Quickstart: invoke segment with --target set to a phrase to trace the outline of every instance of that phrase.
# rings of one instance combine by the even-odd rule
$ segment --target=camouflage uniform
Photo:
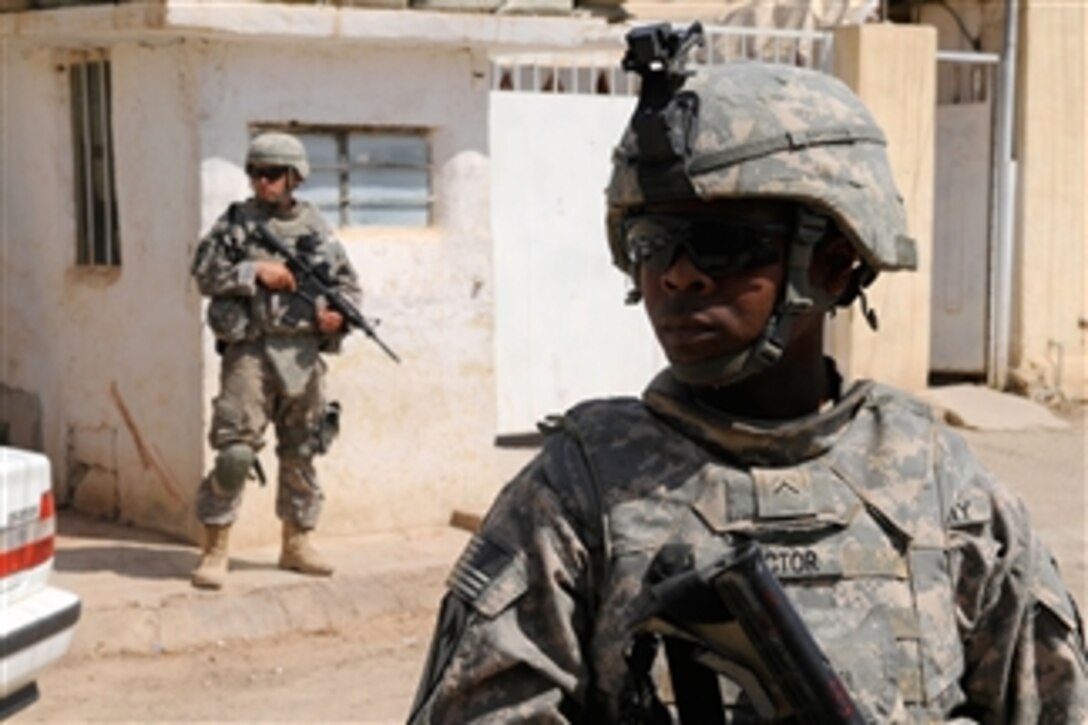
[[[1049,553],[1033,533],[1025,506],[982,469],[960,438],[935,421],[928,407],[896,391],[862,380],[843,392],[840,378],[828,360],[832,406],[802,418],[772,423],[738,418],[700,402],[699,391],[736,386],[773,369],[792,337],[793,323],[860,299],[878,272],[915,268],[918,259],[885,152],[883,134],[857,96],[825,74],[759,63],[727,64],[686,74],[667,57],[655,65],[637,51],[691,47],[668,30],[651,44],[631,42],[624,66],[643,75],[638,106],[613,158],[607,227],[614,264],[631,275],[637,300],[645,249],[675,249],[679,238],[665,225],[636,239],[630,230],[678,202],[758,199],[790,202],[798,214],[781,268],[779,299],[760,336],[742,351],[670,366],[636,399],[598,400],[574,407],[555,425],[540,454],[504,488],[454,568],[412,714],[412,723],[656,722],[672,716],[646,693],[652,675],[663,698],[668,694],[635,620],[651,561],[669,544],[689,545],[699,569],[728,554],[738,539],[755,539],[803,621],[869,722],[941,722],[956,718],[986,722],[1063,723],[1088,721],[1088,676],[1080,618]],[[841,296],[811,282],[811,260],[830,231],[851,243],[859,259]],[[759,721],[751,701],[719,671],[725,722]]]
[[[956,715],[984,722],[1079,723],[1088,719],[1088,673],[1079,618],[1048,551],[1032,532],[1024,504],[987,474],[957,435],[935,422],[927,405],[868,381],[853,385],[830,411],[776,426],[733,418],[700,407],[667,371],[650,385],[642,398],[591,401],[570,410],[537,457],[504,489],[452,573],[412,723],[628,722],[636,672],[630,666],[633,606],[653,555],[668,542],[694,545],[697,563],[708,562],[727,549],[730,535],[741,533],[760,542],[771,567],[870,722],[944,722]],[[757,722],[755,714],[737,701],[727,702],[727,722]]]
[[[361,295],[356,276],[341,245],[331,235],[315,206],[298,200],[291,218],[272,217],[263,205],[253,199],[231,206],[200,243],[192,270],[202,294],[211,297],[207,317],[222,352],[221,392],[215,399],[209,442],[217,451],[239,442],[259,451],[268,422],[275,424],[279,465],[276,515],[309,530],[315,526],[323,499],[313,463],[316,447],[315,433],[325,410],[324,380],[325,366],[319,353],[338,351],[343,334],[325,335],[318,330],[312,305],[293,292],[269,290],[256,282],[256,261],[281,261],[249,237],[254,224],[261,221],[300,256],[315,266],[327,263],[340,292],[358,306]],[[236,519],[242,493],[221,491],[210,473],[202,482],[197,499],[198,518],[206,524],[228,526]],[[299,246],[300,238],[310,243]]]

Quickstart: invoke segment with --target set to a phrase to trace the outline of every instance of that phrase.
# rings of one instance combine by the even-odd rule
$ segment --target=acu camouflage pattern
[[[246,160],[246,165],[283,166],[294,169],[301,181],[309,177],[310,169],[304,145],[298,138],[290,134],[279,132],[267,132],[258,135],[251,140],[247,153]]]
[[[241,203],[232,205],[200,242],[194,260],[192,273],[202,294],[211,298],[208,311],[208,324],[219,340],[228,343],[244,339],[255,340],[270,336],[314,337],[319,335],[311,304],[291,292],[268,290],[256,282],[256,261],[283,261],[249,238],[257,222],[262,222],[300,256],[315,266],[326,264],[341,293],[357,306],[361,304],[361,292],[354,272],[340,243],[333,238],[317,208],[307,202],[297,201],[294,214],[287,218],[270,215],[266,207],[253,198]],[[334,352],[343,335],[321,336],[322,351]],[[310,235],[318,241],[313,251],[305,252],[296,247],[299,239]]]
[[[694,546],[697,567],[727,551],[731,534],[742,533],[760,541],[770,566],[871,723],[929,722],[1080,723],[1088,719],[1088,673],[1079,618],[1050,555],[1034,534],[1022,503],[981,468],[959,437],[935,422],[927,406],[872,382],[854,384],[831,410],[780,426],[735,419],[706,410],[667,371],[651,384],[643,398],[593,401],[572,409],[539,455],[503,490],[453,572],[411,721],[415,723],[630,722],[623,704],[631,675],[626,654],[632,646],[631,616],[650,562],[665,543],[684,542]],[[727,723],[758,721],[734,688],[724,687]]]
[[[227,346],[223,354],[220,375],[220,392],[213,401],[213,414],[209,437],[210,445],[218,451],[234,443],[244,443],[257,452],[263,448],[264,435],[269,423],[273,423],[276,435],[277,475],[276,515],[282,520],[293,522],[305,529],[314,528],[320,515],[324,495],[319,485],[313,458],[320,449],[318,438],[326,403],[324,391],[324,364],[316,353],[316,347],[302,348],[314,351],[304,386],[297,392],[287,389],[271,361],[265,343],[244,341]],[[219,486],[212,471],[201,482],[196,503],[198,520],[207,525],[230,526],[237,519],[244,490],[228,491]]]
[[[905,211],[894,182],[885,149],[885,137],[861,101],[844,84],[826,74],[795,67],[755,62],[738,62],[696,70],[681,91],[698,97],[698,111],[691,149],[683,170],[698,200],[756,197],[796,200],[832,217],[870,267],[878,271],[917,268],[916,243],[907,234]],[[631,272],[619,229],[624,215],[647,200],[640,184],[640,163],[636,136],[629,126],[614,155],[612,177],[607,192],[607,229],[614,264],[626,272]]]
[[[296,202],[295,213],[288,218],[270,216],[267,207],[252,199],[231,206],[202,240],[196,253],[192,271],[202,294],[212,297],[208,307],[208,322],[222,347],[219,395],[214,399],[209,443],[216,450],[241,442],[259,452],[268,423],[274,423],[278,457],[277,516],[307,529],[315,527],[323,499],[312,457],[321,450],[320,429],[326,406],[324,387],[325,365],[319,353],[338,351],[345,332],[326,336],[318,330],[312,305],[290,292],[269,290],[256,282],[257,261],[281,261],[248,237],[255,223],[261,221],[312,265],[327,263],[341,293],[358,306],[362,293],[344,249],[331,235],[317,209],[306,202]],[[197,515],[204,524],[231,525],[237,517],[242,494],[221,490],[209,472],[198,490]],[[318,241],[312,250],[303,254],[296,245],[304,235],[316,235]]]

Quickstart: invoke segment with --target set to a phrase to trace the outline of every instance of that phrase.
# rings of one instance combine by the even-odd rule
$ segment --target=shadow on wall
[[[0,383],[0,444],[34,451],[43,452],[42,410],[41,400],[38,395]]]

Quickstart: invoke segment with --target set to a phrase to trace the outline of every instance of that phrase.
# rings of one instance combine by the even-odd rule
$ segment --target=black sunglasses
[[[719,217],[699,217],[668,215],[642,215],[627,218],[622,227],[623,241],[631,264],[635,266],[645,264],[659,274],[669,270],[682,250],[697,268],[710,276],[721,276],[754,270],[781,261],[783,245],[777,245],[776,241],[788,242],[792,232],[792,225],[784,223],[759,223]]]
[[[287,174],[288,168],[281,166],[266,166],[262,167],[250,166],[246,170],[248,176],[252,179],[261,178],[270,181],[277,181]]]

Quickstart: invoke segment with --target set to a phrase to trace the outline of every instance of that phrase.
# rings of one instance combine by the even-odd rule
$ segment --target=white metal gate
[[[617,47],[613,50],[543,54],[521,54],[494,58],[491,65],[491,88],[495,91],[538,92],[555,94],[634,95],[638,94],[638,78],[619,67],[624,48]],[[752,28],[704,25],[705,44],[692,50],[690,65],[713,65],[745,59],[792,65],[830,72],[832,60],[833,34],[829,31]]]
[[[988,320],[991,237],[992,233],[991,202],[994,181],[993,162],[996,71],[1000,58],[997,54],[943,52],[938,54],[938,93],[934,209],[934,235],[932,269],[931,372],[981,378],[986,373],[989,330]]]

